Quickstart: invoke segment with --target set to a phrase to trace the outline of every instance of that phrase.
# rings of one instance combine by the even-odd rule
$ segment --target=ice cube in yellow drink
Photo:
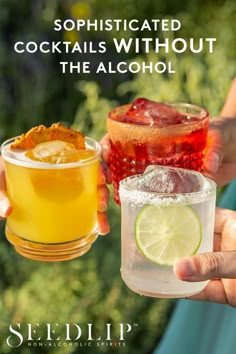
[[[70,144],[64,142],[56,141],[47,142],[39,144],[33,149],[26,152],[14,151],[14,162],[10,159],[5,159],[7,190],[13,209],[13,211],[7,220],[7,232],[17,235],[26,240],[43,244],[55,244],[68,242],[88,235],[96,230],[97,226],[97,179],[99,159],[98,144],[92,139],[87,138],[87,144],[85,149],[81,150],[77,150]]]

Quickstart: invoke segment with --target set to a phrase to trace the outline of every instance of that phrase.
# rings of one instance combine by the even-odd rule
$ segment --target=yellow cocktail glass
[[[8,240],[13,244],[17,252],[26,257],[33,259],[47,261],[60,261],[78,257],[88,251],[98,235],[97,218],[97,177],[101,149],[99,143],[87,136],[84,150],[80,152],[80,161],[54,164],[31,160],[25,156],[24,151],[13,151],[8,148],[16,138],[7,140],[2,146],[1,151],[5,164],[7,193],[11,203],[13,210],[7,220],[5,232]]]

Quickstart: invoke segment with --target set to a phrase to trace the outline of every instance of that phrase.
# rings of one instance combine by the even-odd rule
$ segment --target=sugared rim
[[[3,160],[15,165],[31,168],[44,169],[58,169],[73,168],[87,165],[92,163],[100,158],[101,152],[101,147],[99,143],[95,140],[86,136],[85,141],[86,146],[91,148],[96,153],[94,156],[90,157],[85,160],[81,160],[76,162],[72,162],[59,164],[52,164],[38,161],[30,160],[31,159],[23,160],[17,159],[14,151],[10,151],[8,148],[9,145],[14,142],[17,137],[6,140],[1,146],[1,153]]]
[[[198,116],[193,114],[198,120],[193,122],[176,124],[168,124],[168,127],[186,126],[187,125],[189,126],[198,124],[203,121],[209,118],[209,113],[206,109],[199,106],[191,103],[179,102],[162,102],[162,103],[173,107],[178,105],[187,107],[198,110],[202,116],[198,118]],[[114,116],[122,110],[124,110],[124,113],[130,108],[132,104],[127,104],[125,105],[119,106],[112,109],[108,114],[108,119],[109,119],[120,124],[129,125],[133,125],[143,127],[149,127],[149,125],[137,124],[128,123],[120,121],[114,118]],[[157,128],[158,129],[164,127],[162,126],[155,125],[150,127],[153,129]]]

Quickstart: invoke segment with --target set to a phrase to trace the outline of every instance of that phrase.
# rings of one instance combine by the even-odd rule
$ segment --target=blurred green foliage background
[[[228,0],[190,0],[184,1],[168,0],[164,1],[145,0],[86,0],[82,1],[62,0],[0,0],[0,136],[1,142],[6,138],[21,133],[38,124],[48,124],[57,121],[82,129],[84,133],[100,140],[106,130],[106,115],[110,108],[116,105],[129,102],[139,95],[160,101],[186,101],[201,105],[209,110],[212,117],[219,115],[231,80],[235,74],[236,42],[236,2]],[[150,353],[157,344],[163,333],[175,301],[140,297],[127,289],[120,278],[120,211],[111,198],[108,211],[112,232],[106,237],[100,237],[89,253],[80,259],[62,263],[51,264],[34,262],[18,256],[4,238],[4,221],[1,226],[0,255],[0,354],[55,353],[59,354],[80,353]],[[98,74],[61,74],[60,61],[69,60],[80,61],[78,54],[65,57],[64,53],[55,55],[31,54],[17,54],[12,47],[17,40],[40,42],[44,40],[94,41],[105,40],[108,44],[107,56],[102,60],[116,62],[124,59],[116,54],[110,44],[114,36],[121,38],[134,36],[134,33],[122,32],[87,33],[83,31],[66,33],[53,31],[53,22],[57,18],[90,19],[123,18],[127,19],[176,18],[182,22],[182,27],[178,32],[178,36],[183,38],[216,37],[217,41],[213,55],[206,52],[194,55],[189,52],[179,55],[171,53],[159,56],[153,52],[136,54],[131,52],[125,56],[125,60],[148,61],[173,61],[177,73],[173,75],[163,74]],[[114,336],[118,336],[119,323],[138,324],[127,338],[126,346],[97,347],[91,350],[87,347],[28,347],[26,342],[18,348],[12,348],[6,344],[10,323],[52,324],[77,323],[84,327],[88,323],[93,323],[99,334],[106,323],[112,323],[114,330]],[[92,59],[95,63],[101,60],[99,54],[93,54]],[[167,33],[170,38],[177,34]],[[140,38],[143,33],[136,33]]]

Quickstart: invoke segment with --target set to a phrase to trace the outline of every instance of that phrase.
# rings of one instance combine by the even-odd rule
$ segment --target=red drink
[[[110,165],[114,190],[114,199],[119,204],[119,199],[118,190],[120,181],[128,176],[136,174],[143,173],[148,165],[167,165],[200,171],[202,168],[202,163],[203,151],[206,145],[206,141],[209,117],[208,113],[205,109],[191,104],[181,103],[164,104],[142,99],[137,99],[133,105],[127,105],[115,108],[109,113],[107,121],[107,126],[112,148]]]

